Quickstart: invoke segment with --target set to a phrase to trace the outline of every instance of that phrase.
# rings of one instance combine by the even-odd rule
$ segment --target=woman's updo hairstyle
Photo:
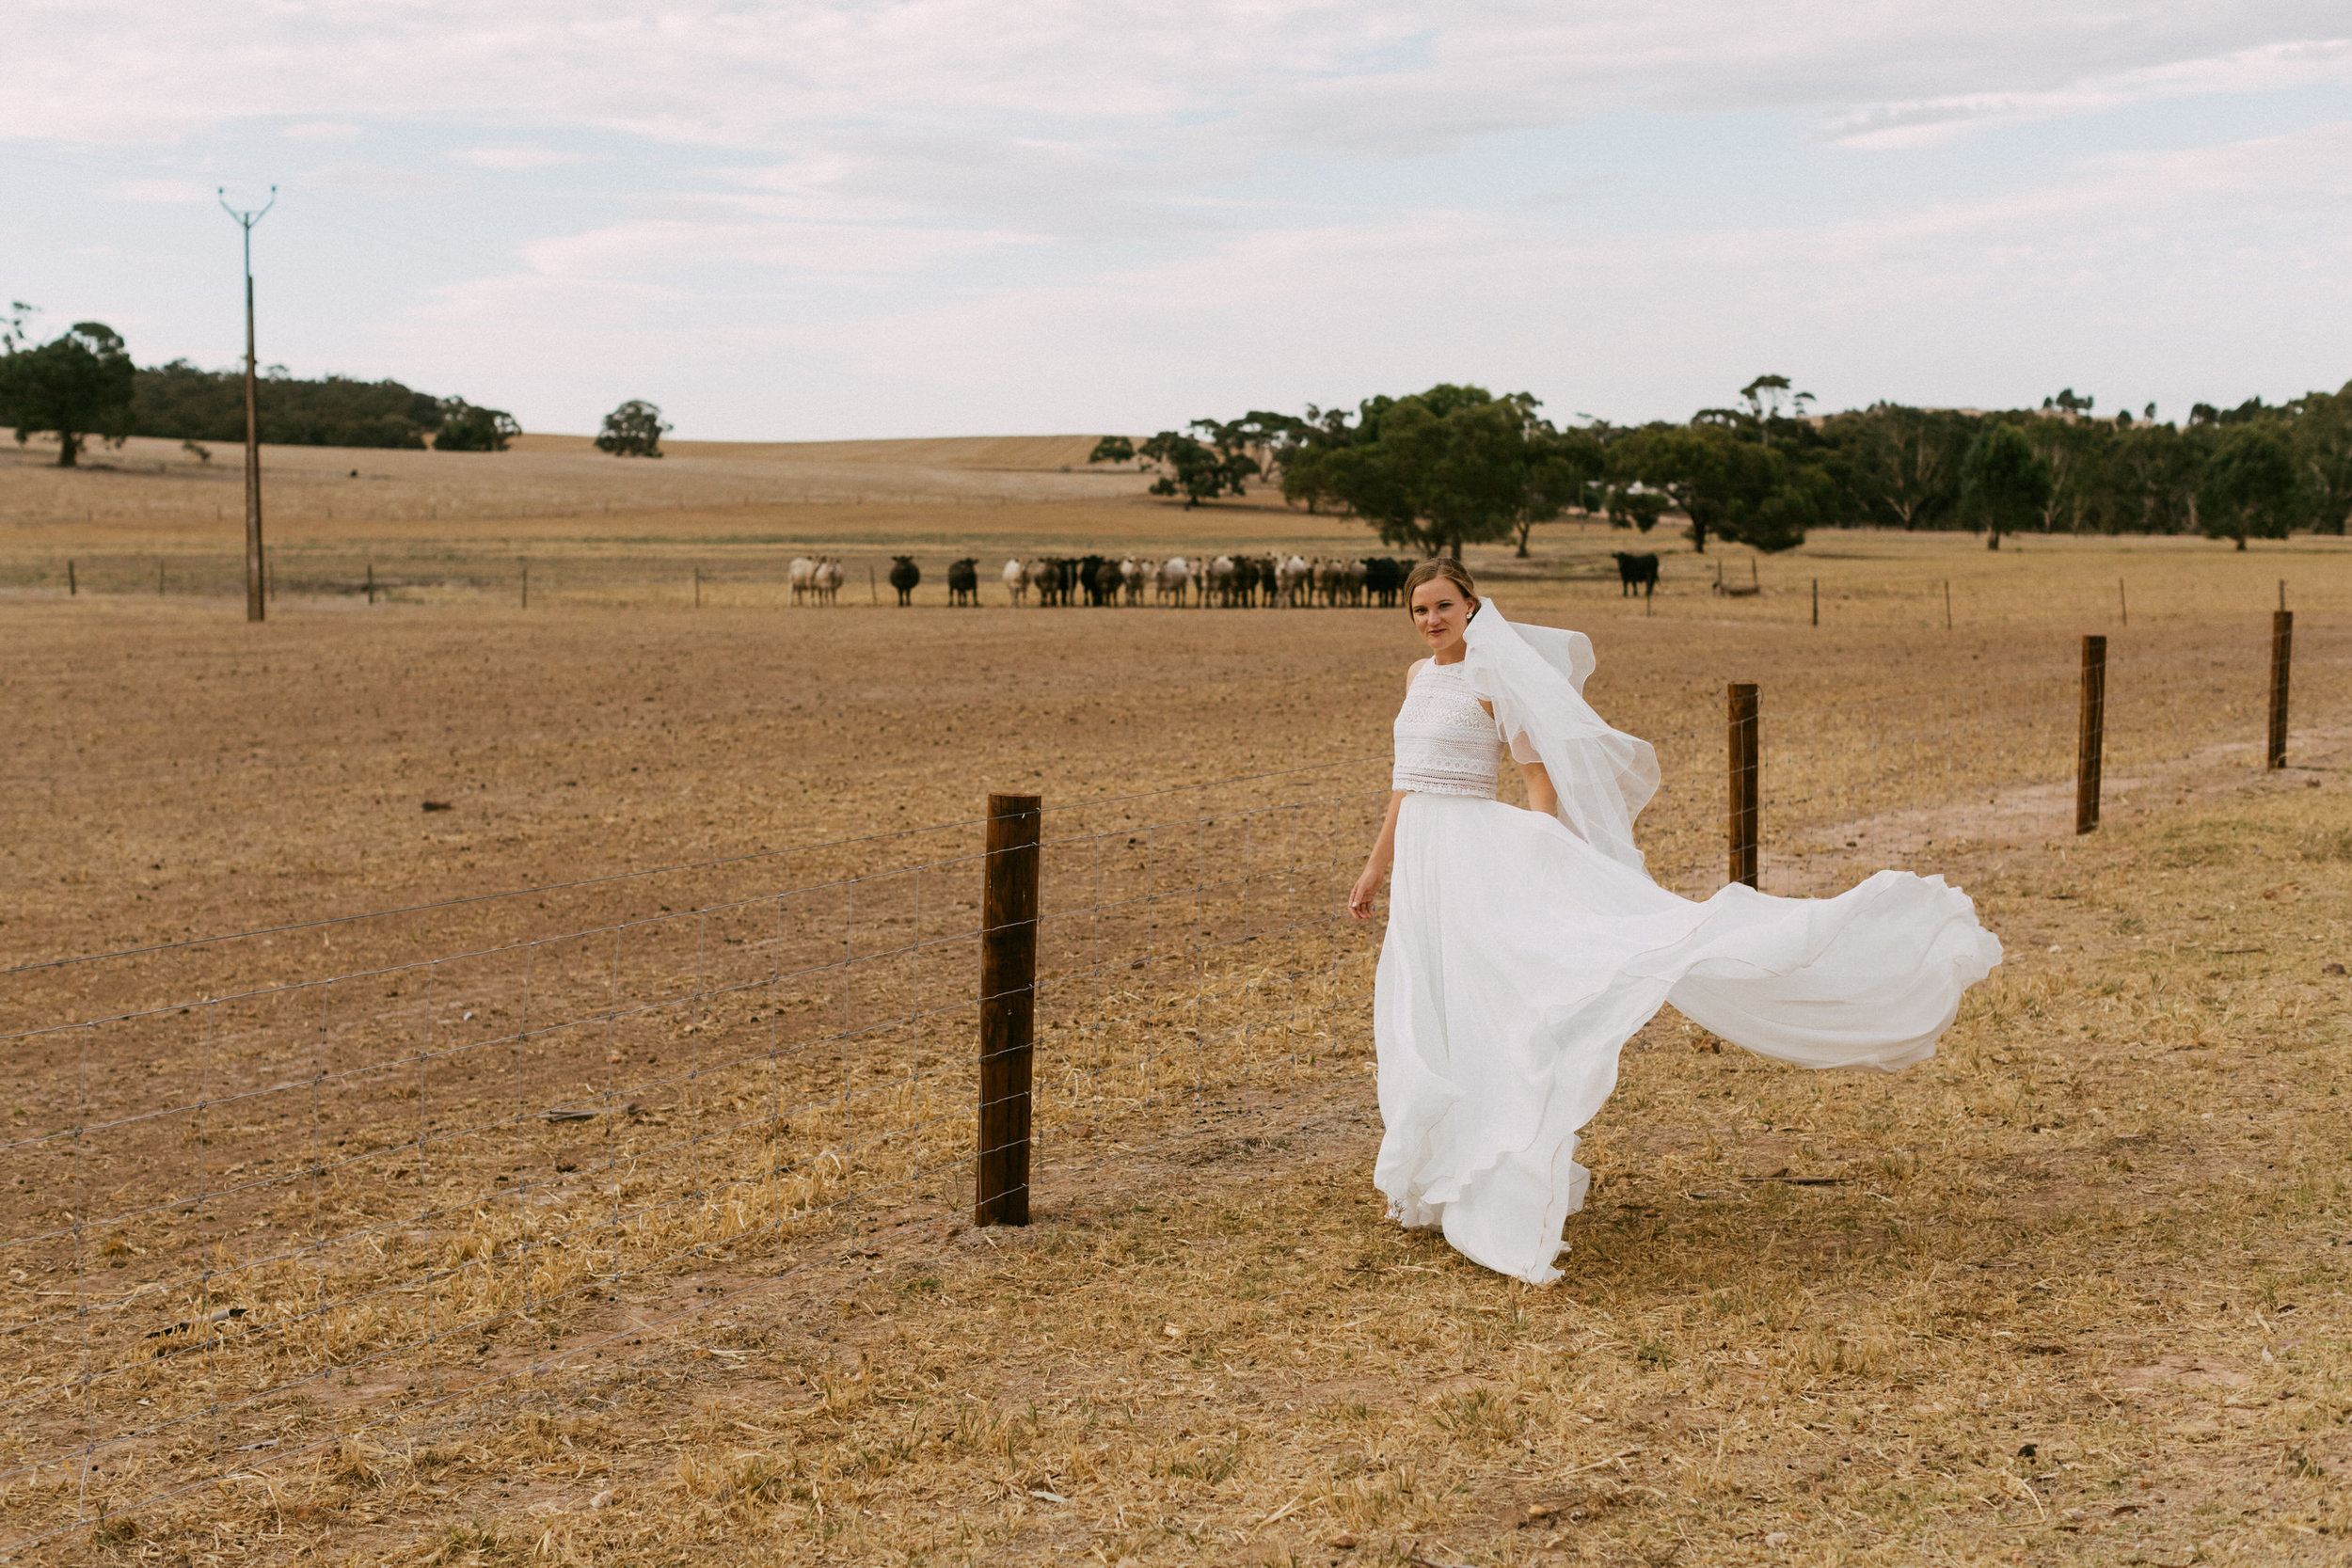
[[[1470,602],[1472,618],[1483,604],[1471,576],[1459,561],[1445,557],[1432,557],[1422,561],[1411,568],[1405,580],[1402,597],[1409,615],[1413,594],[1421,585],[1442,578],[1460,590]]]

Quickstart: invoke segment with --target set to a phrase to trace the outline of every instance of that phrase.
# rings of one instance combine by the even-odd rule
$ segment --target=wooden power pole
[[[239,226],[243,233],[246,329],[245,410],[246,431],[245,463],[246,515],[246,576],[247,622],[263,622],[266,614],[260,467],[258,446],[258,406],[254,293],[250,256],[251,230],[275,204],[276,187],[272,185],[268,201],[259,210],[243,211],[228,206],[224,186],[218,193],[222,207]]]

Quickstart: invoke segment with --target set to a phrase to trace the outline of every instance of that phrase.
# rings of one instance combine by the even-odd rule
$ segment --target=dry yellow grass
[[[215,1283],[70,1328],[19,1363],[19,1397],[72,1354],[143,1353],[147,1322],[190,1321],[186,1355],[14,1420],[7,1449],[52,1465],[0,1490],[0,1530],[234,1465],[239,1478],[43,1548],[61,1559],[413,1560],[2331,1560],[2347,1522],[2342,1077],[2346,877],[2341,636],[2352,578],[2331,541],[2260,548],[2030,540],[1995,557],[1963,541],[1836,535],[1760,566],[1763,596],[1720,600],[1680,554],[1654,607],[1597,579],[1619,536],[1571,526],[1538,532],[1534,575],[1493,581],[1506,606],[1596,633],[1603,709],[1661,742],[1673,784],[1652,825],[1670,869],[1704,877],[1719,784],[1721,681],[1765,682],[1770,874],[1789,887],[1835,887],[1883,858],[1944,872],[1978,893],[2012,954],[1935,1064],[1890,1082],[1831,1081],[1742,1061],[1667,1018],[1645,1033],[1592,1145],[1603,1179],[1559,1290],[1530,1293],[1385,1225],[1367,1185],[1366,932],[1326,924],[1380,767],[1343,770],[1304,839],[1177,847],[1172,825],[1274,805],[1275,784],[1072,813],[1069,831],[1110,834],[1047,868],[1049,915],[1235,862],[1264,868],[1249,908],[1283,946],[1186,958],[1242,907],[1202,900],[1193,936],[1097,918],[1051,941],[1039,1226],[1022,1235],[952,1233],[969,1022],[949,1012],[889,1037],[904,1071],[866,1084],[741,1045],[761,1011],[794,1028],[839,1000],[813,984],[674,989],[628,1038],[508,1044],[520,989],[561,1018],[612,971],[542,943],[532,972],[479,964],[435,1005],[493,1079],[387,1079],[327,1109],[355,1163],[305,1186],[214,1196],[209,1227],[148,1219],[88,1237],[83,1267],[112,1287],[215,1260]],[[613,572],[516,610],[461,587],[360,612],[345,593],[289,593],[262,629],[219,598],[14,596],[7,703],[25,716],[0,829],[19,849],[4,936],[11,962],[969,815],[982,788],[1029,784],[1057,804],[1377,751],[1410,641],[1392,614],[772,610],[758,574],[699,614],[618,568],[707,560],[726,514],[687,512],[634,539],[598,513],[545,527]],[[715,904],[880,863],[843,849],[106,966],[12,978],[5,1026],[433,956]],[[262,1071],[281,1038],[355,1064],[393,1058],[408,994],[326,1015],[252,1003],[207,1036],[174,1015],[105,1041],[100,1069]],[[993,539],[1017,551],[1120,537],[1179,546],[1359,535],[1279,512],[1186,513],[1129,500],[1022,503]],[[2119,701],[2110,826],[2089,842],[2062,840],[2074,635],[2115,635]],[[208,1145],[90,1145],[74,1169],[117,1206],[288,1150],[278,1117],[221,1117]],[[188,1414],[323,1365],[358,1371],[108,1455],[113,1473],[66,1482],[56,1440],[93,1409]],[[2254,769],[2265,614],[2280,575],[2303,615],[2296,771]],[[84,1057],[19,1061],[18,1137],[92,1090]],[[636,1115],[540,1125],[546,1085],[611,1069]],[[967,895],[939,872],[926,901],[866,906],[876,931],[955,936]],[[8,1234],[56,1201],[55,1155],[11,1148]],[[891,526],[875,509],[778,504],[769,524],[799,541]],[[22,1251],[11,1322],[40,1312],[73,1260]],[[525,1117],[404,1164],[401,1141],[511,1105]],[[6,539],[11,571],[95,537],[58,525]],[[830,1194],[888,1186],[847,1256]],[[724,952],[787,968],[800,927],[773,924]],[[273,1261],[286,1243],[372,1227],[376,1243]],[[702,975],[680,939],[634,974]],[[785,1161],[758,1107],[802,1103]],[[902,844],[906,862],[961,852],[958,829]],[[905,508],[947,542],[971,508]],[[2099,619],[2116,575],[2129,583],[2131,626]],[[473,524],[408,551],[482,551]],[[915,979],[875,969],[879,1017]],[[287,550],[347,548],[339,523]]]
[[[925,506],[961,509],[1122,499],[1137,488],[1134,474],[1086,468],[1076,437],[975,439],[970,441],[782,444],[691,443],[660,461],[624,460],[596,452],[583,437],[527,437],[506,454],[265,446],[262,454],[266,515],[291,538],[405,534],[492,522],[507,529],[623,531],[672,527],[676,515],[794,505]],[[116,535],[151,543],[215,537],[235,546],[242,528],[242,448],[223,445],[199,458],[179,442],[135,437],[119,448],[98,448],[75,469],[59,469],[39,445],[0,451],[0,523],[66,532],[86,543]]]
[[[1084,468],[1099,436],[990,436],[774,442],[668,441],[663,448],[669,458],[793,463],[883,465],[971,471],[1059,472]],[[512,444],[516,451],[567,453],[606,463],[613,460],[596,451],[592,436],[525,434]]]
[[[1361,1180],[1375,1130],[1362,1091],[1341,1086],[1249,1128],[1051,1187],[1032,1230],[909,1240],[692,1318],[626,1368],[564,1370],[404,1439],[389,1433],[122,1524],[91,1559],[138,1544],[167,1560],[236,1548],[262,1560],[1109,1561],[2339,1562],[2352,1520],[2341,1481],[2351,1457],[2343,982],[2319,967],[2352,940],[2341,812],[2301,786],[2241,780],[2200,808],[2147,818],[2050,861],[1962,866],[2013,953],[1936,1063],[1893,1081],[1824,1080],[1743,1060],[1668,1020],[1645,1032],[1595,1144],[1601,1179],[1559,1289],[1531,1292],[1386,1224]],[[743,1276],[720,1270],[631,1297],[648,1314]]]

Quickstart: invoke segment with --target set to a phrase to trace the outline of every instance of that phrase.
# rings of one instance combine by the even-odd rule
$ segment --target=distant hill
[[[750,461],[888,464],[972,470],[1035,471],[1083,470],[1099,436],[979,436],[794,442],[663,441],[662,451],[673,456]],[[510,451],[553,453],[594,452],[592,436],[526,434],[513,438]]]

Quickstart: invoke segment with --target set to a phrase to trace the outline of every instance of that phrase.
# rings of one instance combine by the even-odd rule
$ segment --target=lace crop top
[[[1494,719],[1483,706],[1459,665],[1445,666],[1424,663],[1411,682],[1394,723],[1392,790],[1495,799],[1497,792],[1500,764],[1503,749]]]

